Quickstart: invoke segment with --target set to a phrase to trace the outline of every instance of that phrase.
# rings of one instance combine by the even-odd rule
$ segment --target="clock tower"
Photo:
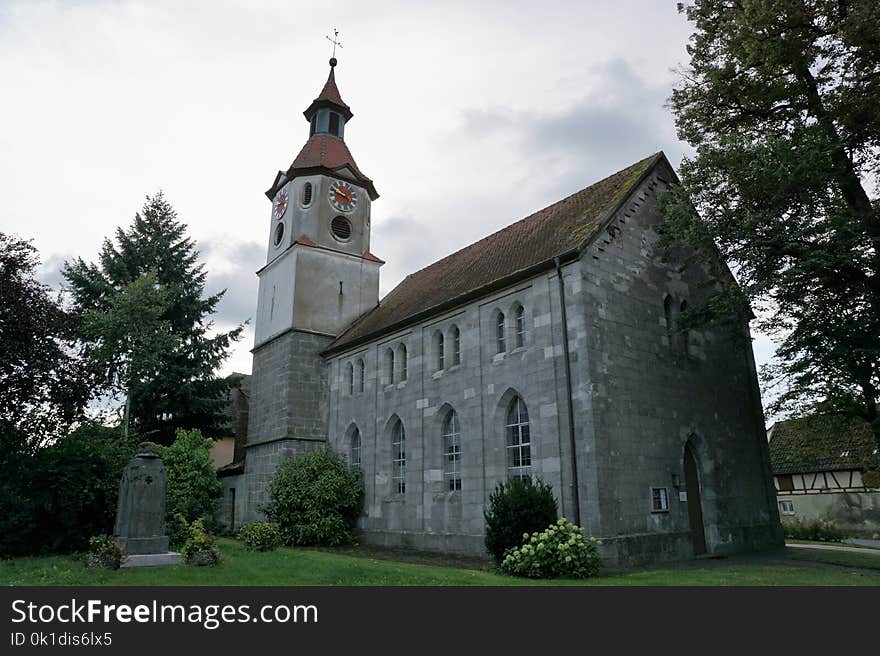
[[[279,458],[297,454],[327,440],[328,380],[321,351],[353,321],[378,304],[380,259],[370,253],[371,202],[379,198],[373,183],[358,167],[344,140],[345,131],[354,114],[341,97],[335,78],[336,57],[330,59],[330,74],[322,90],[303,113],[310,129],[308,140],[286,171],[279,171],[266,194],[271,202],[268,219],[266,264],[258,271],[259,283],[248,432],[247,477],[248,509],[254,509],[266,500],[265,490]]]

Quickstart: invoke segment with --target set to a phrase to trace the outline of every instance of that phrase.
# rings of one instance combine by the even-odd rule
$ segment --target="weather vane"
[[[342,48],[343,47],[342,42],[338,39],[339,33],[337,29],[333,28],[332,32],[332,36],[325,36],[333,45],[333,49],[332,56],[335,60],[335,52],[337,47]]]

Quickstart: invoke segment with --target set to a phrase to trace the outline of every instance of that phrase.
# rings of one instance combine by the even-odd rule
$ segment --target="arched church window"
[[[348,390],[350,396],[354,394],[354,368],[352,363],[348,363],[347,368],[346,382]]]
[[[339,136],[339,126],[340,128],[339,119],[339,115],[335,113],[331,112],[329,116],[329,133],[335,136]]]
[[[461,337],[459,328],[457,326],[453,325],[450,331],[452,339],[452,366],[459,365],[461,362]]]
[[[518,305],[515,310],[515,339],[516,347],[520,348],[524,346],[526,329],[525,320],[525,313],[522,305]]]
[[[496,334],[497,352],[502,353],[506,351],[506,324],[505,315],[499,311],[496,322]]]
[[[443,429],[444,451],[444,474],[449,491],[462,490],[461,471],[461,437],[458,417],[455,411],[451,409],[444,422]]]
[[[311,204],[313,191],[312,183],[306,182],[303,187],[302,198],[302,206],[308,206]]]
[[[391,348],[387,348],[385,355],[385,370],[386,384],[394,384],[394,379],[395,368],[394,365],[394,352]]]
[[[434,336],[434,346],[436,362],[436,370],[439,371],[444,369],[445,364],[444,341],[443,332],[437,331]]]
[[[521,397],[517,396],[511,402],[507,411],[506,430],[508,461],[508,472],[509,478],[528,478],[531,473],[530,430],[528,412],[526,406]]]
[[[282,241],[284,234],[284,222],[280,222],[276,224],[274,233],[274,237],[273,242],[276,247],[280,245]]]
[[[310,137],[314,135],[316,131],[317,114],[316,114],[312,116],[310,123],[310,131],[309,135]]]
[[[350,462],[352,466],[361,467],[361,437],[359,431],[356,427],[351,437],[350,446]]]
[[[403,425],[398,418],[392,430],[392,471],[393,489],[399,494],[405,493],[406,485],[406,462],[405,439],[405,433]]]
[[[364,361],[360,358],[357,362],[357,389],[358,393],[363,393],[364,391],[365,374],[364,367]]]
[[[408,374],[408,369],[407,348],[405,344],[400,344],[398,351],[398,359],[400,363],[400,381],[406,381]]]
[[[331,230],[334,237],[340,241],[347,241],[350,239],[352,232],[352,227],[350,222],[344,216],[336,216],[331,222]]]

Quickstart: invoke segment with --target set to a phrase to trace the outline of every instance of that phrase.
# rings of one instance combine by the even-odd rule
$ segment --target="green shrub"
[[[10,449],[0,454],[0,547],[0,555],[9,556],[84,551],[87,547],[90,536],[113,533],[119,484],[123,469],[133,454],[133,443],[123,439],[119,431],[98,425],[85,424],[70,433],[45,446],[28,450]]]
[[[238,538],[248,549],[258,551],[270,551],[274,550],[281,545],[281,534],[277,524],[270,522],[252,522],[241,527],[238,533]]]
[[[542,530],[556,521],[558,514],[557,504],[550,485],[529,478],[512,480],[498,485],[490,495],[487,509],[484,514],[486,527],[485,542],[487,550],[500,566],[507,550],[518,546],[522,543],[523,535]]]
[[[269,487],[270,502],[262,509],[268,518],[278,525],[283,543],[290,545],[337,545],[352,541],[352,531],[362,508],[364,491],[360,471],[349,466],[343,457],[328,448],[320,448],[281,462]]]
[[[200,518],[213,518],[219,508],[222,486],[217,477],[210,453],[212,439],[203,436],[198,429],[187,431],[179,429],[172,445],[168,447],[160,447],[160,454],[166,469],[167,482],[166,505],[166,524],[171,544],[180,545],[185,538],[185,534],[176,515],[181,514],[188,524]]]
[[[187,538],[181,550],[181,556],[185,564],[201,566],[218,564],[220,560],[219,550],[214,544],[214,538],[205,530],[203,519],[197,519],[189,525]]]
[[[102,535],[93,537],[89,539],[89,550],[87,560],[87,566],[91,568],[96,568],[119,569],[125,559],[126,556],[124,547],[113,537],[106,535]]]
[[[601,561],[597,547],[602,543],[593,537],[587,539],[581,528],[561,518],[541,532],[534,532],[530,535],[525,533],[521,536],[523,541],[522,546],[508,550],[500,567],[505,573],[532,578],[588,578],[597,574],[601,566]]]
[[[862,475],[862,480],[865,487],[872,488],[880,488],[880,470],[865,470]]]
[[[846,536],[843,531],[827,519],[820,519],[812,521],[804,521],[797,518],[783,521],[784,535],[787,539],[818,541],[829,542],[841,542]]]

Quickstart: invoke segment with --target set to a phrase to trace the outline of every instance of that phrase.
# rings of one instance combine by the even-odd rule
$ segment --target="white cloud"
[[[269,204],[263,193],[278,170],[288,166],[308,135],[302,112],[325,82],[329,50],[324,35],[334,25],[343,33],[336,80],[355,115],[345,137],[361,169],[375,180],[382,197],[373,205],[374,229],[371,250],[388,262],[382,269],[383,294],[408,274],[662,147],[675,164],[684,146],[675,141],[672,118],[662,105],[674,79],[671,69],[686,59],[685,45],[690,29],[672,4],[639,0],[559,2],[328,2],[323,4],[270,0],[243,3],[230,0],[81,2],[14,0],[0,4],[0,126],[0,229],[33,239],[44,258],[43,277],[57,284],[57,267],[73,254],[93,261],[104,238],[129,223],[147,195],[163,189],[198,242],[208,266],[208,292],[229,288],[219,309],[218,326],[228,328],[254,315],[256,280],[268,228]],[[227,368],[250,371],[250,328]]]

